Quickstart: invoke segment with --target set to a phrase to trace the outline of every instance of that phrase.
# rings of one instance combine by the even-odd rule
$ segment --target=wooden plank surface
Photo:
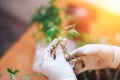
[[[36,24],[34,25],[28,29],[18,41],[8,50],[0,61],[0,74],[3,74],[1,78],[0,79],[3,80],[9,80],[10,78],[8,73],[6,69],[7,68],[11,68],[20,70],[20,71],[17,75],[17,80],[21,80],[21,76],[23,76],[27,75],[27,74],[31,76],[31,79],[29,80],[45,80],[47,79],[42,76],[35,77],[33,76],[35,72],[32,69],[33,62],[34,58],[35,50],[35,42],[32,36],[33,32],[34,29],[35,31]]]

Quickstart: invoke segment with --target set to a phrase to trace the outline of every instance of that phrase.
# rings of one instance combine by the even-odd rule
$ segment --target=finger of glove
[[[63,58],[64,58],[63,50],[62,49],[60,45],[58,45],[56,52],[56,59]]]
[[[91,44],[87,45],[81,47],[77,49],[76,49],[70,53],[68,53],[70,54],[65,56],[66,59],[70,59],[69,55],[72,57],[80,57],[89,55],[96,54],[101,52],[101,46],[97,44],[96,44],[89,45]]]
[[[50,52],[52,48],[53,49],[56,45],[57,47],[58,41],[58,39],[54,39],[48,46],[46,49],[46,51]]]
[[[54,60],[52,55],[51,52],[51,51],[54,47],[55,46],[58,44],[58,39],[54,39],[48,46],[45,51],[44,61],[45,60]]]
[[[84,55],[83,51],[79,48],[77,49],[76,49],[70,53],[66,54],[65,57],[67,60],[70,60],[74,58],[75,56],[76,58],[79,57],[85,56]]]
[[[41,72],[41,67],[43,63],[43,59],[45,54],[44,50],[45,52],[45,46],[46,48],[45,42],[44,42],[37,44],[36,49],[34,62],[33,66],[33,70],[38,71],[36,72]]]

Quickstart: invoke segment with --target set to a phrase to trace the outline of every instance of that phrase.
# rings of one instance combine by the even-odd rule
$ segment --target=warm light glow
[[[120,15],[120,0],[110,0],[107,5],[107,8],[112,12]]]
[[[97,6],[101,8],[106,9],[106,10],[115,14],[120,15],[120,0],[77,0],[79,1],[86,2]]]

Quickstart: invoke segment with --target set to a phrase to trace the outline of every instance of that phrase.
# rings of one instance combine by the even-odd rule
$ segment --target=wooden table
[[[34,25],[27,30],[27,32],[25,32],[21,38],[8,50],[0,61],[0,74],[3,74],[1,78],[0,79],[1,80],[8,80],[10,79],[9,74],[6,69],[7,68],[11,68],[12,66],[13,70],[16,69],[20,70],[19,74],[18,72],[17,75],[17,80],[21,80],[21,76],[24,76],[28,74],[32,77],[31,78],[30,80],[45,80],[47,79],[41,76],[35,77],[33,76],[35,72],[32,69],[33,62],[34,58],[35,50],[35,42],[32,36],[33,32],[34,29],[35,31],[36,24]]]

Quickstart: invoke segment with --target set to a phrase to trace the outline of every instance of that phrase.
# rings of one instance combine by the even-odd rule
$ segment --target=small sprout
[[[7,72],[9,72],[10,76],[10,80],[16,80],[16,73],[20,72],[18,71],[20,70],[13,70],[15,71],[11,70],[13,69],[7,68]]]
[[[11,70],[13,69],[7,68],[7,70],[10,74],[17,75],[15,74],[19,72],[19,70],[13,70],[15,71]]]

